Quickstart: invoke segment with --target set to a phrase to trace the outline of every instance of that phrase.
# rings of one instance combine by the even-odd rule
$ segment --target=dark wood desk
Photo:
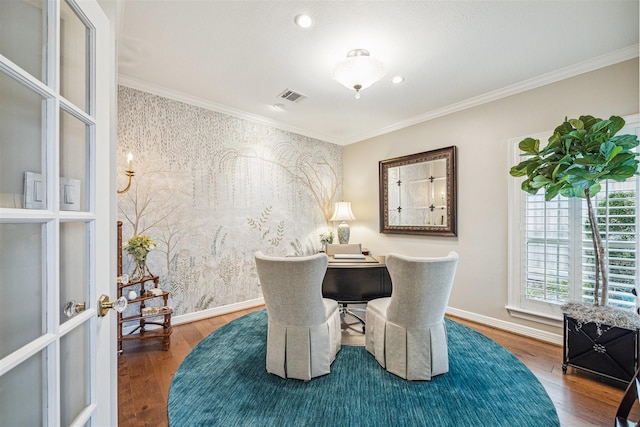
[[[383,256],[372,257],[378,261],[377,263],[369,262],[333,262],[330,256],[328,267],[322,285],[322,293],[324,297],[334,299],[341,303],[364,303],[375,298],[386,297],[391,295],[392,286],[390,277],[386,267],[385,260]]]

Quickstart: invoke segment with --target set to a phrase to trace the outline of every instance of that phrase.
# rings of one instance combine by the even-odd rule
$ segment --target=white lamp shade
[[[353,214],[351,210],[351,206],[350,202],[336,202],[334,208],[334,212],[332,217],[329,221],[347,221],[356,219]]]
[[[384,65],[381,61],[369,55],[368,51],[361,49],[357,49],[348,53],[348,55],[346,59],[337,64],[332,74],[332,78],[342,84],[349,89],[358,91],[367,88],[382,78],[385,73]]]

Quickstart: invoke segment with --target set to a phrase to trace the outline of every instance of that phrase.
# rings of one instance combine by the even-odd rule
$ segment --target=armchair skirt
[[[268,328],[266,367],[267,372],[286,378],[295,378],[305,380],[330,373],[330,366],[333,362],[341,346],[341,333],[340,316],[337,301],[325,299],[324,303],[328,313],[326,322],[322,324],[313,326],[295,326],[280,324],[269,319]]]
[[[408,380],[430,380],[432,376],[448,372],[449,368],[447,338],[446,325],[444,321],[424,329],[407,329],[388,320],[385,314],[391,298],[382,298],[368,302],[366,316],[367,331],[365,345],[367,351],[374,355],[379,364],[390,372]]]

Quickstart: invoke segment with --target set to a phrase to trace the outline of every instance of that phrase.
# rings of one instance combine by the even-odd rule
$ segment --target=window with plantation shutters
[[[594,297],[594,253],[586,203],[583,199],[558,196],[545,203],[543,190],[533,196],[520,189],[521,179],[510,178],[509,229],[509,303],[507,307],[512,315],[554,324],[561,319],[560,305],[570,301],[592,302]],[[593,200],[607,262],[609,281],[609,304],[637,311],[638,299],[635,294],[639,282],[638,257],[639,236],[637,222],[639,178],[635,176],[624,182],[607,181]],[[639,124],[637,115],[625,118],[627,124],[618,134],[638,134]],[[523,160],[519,155],[518,144],[523,138],[510,139],[511,159],[513,166]],[[550,133],[532,136],[545,143]]]

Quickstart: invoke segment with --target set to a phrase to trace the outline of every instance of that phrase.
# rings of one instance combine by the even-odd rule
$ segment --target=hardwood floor
[[[118,396],[119,402],[118,415],[120,427],[155,426],[168,426],[166,411],[169,387],[173,376],[182,361],[192,348],[213,331],[225,324],[243,315],[262,308],[258,307],[174,327],[169,351],[162,351],[162,340],[128,341],[124,343],[124,351],[118,362]],[[563,427],[611,426],[620,400],[624,391],[624,385],[604,380],[599,377],[570,368],[565,376],[562,372],[562,348],[557,346],[452,317],[456,321],[472,328],[500,344],[522,361],[539,379],[554,403]]]

